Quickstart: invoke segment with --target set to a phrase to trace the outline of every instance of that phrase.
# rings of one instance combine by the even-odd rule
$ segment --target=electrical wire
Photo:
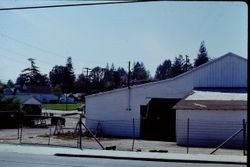
[[[5,11],[16,10],[20,10],[37,9],[42,9],[47,8],[45,9],[52,8],[56,8],[69,7],[86,6],[95,6],[106,5],[123,4],[139,3],[142,2],[153,2],[153,0],[129,0],[125,1],[119,1],[107,2],[103,2],[87,3],[81,3],[67,4],[51,5],[45,5],[31,6],[15,7],[10,7],[0,8],[0,11]]]

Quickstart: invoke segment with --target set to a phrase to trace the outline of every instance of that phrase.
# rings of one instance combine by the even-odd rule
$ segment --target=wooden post
[[[50,127],[49,134],[49,138],[48,145],[50,145],[51,132],[51,125]]]
[[[189,152],[189,135],[190,131],[189,133],[190,125],[190,121],[188,117],[187,124],[187,155]]]
[[[246,153],[246,123],[244,118],[243,121],[243,145],[242,143],[243,149],[243,154],[245,157]]]
[[[132,152],[134,150],[135,136],[135,126],[134,117],[132,121],[133,121],[133,139],[132,148]]]
[[[82,149],[82,123],[83,125],[82,120],[82,112],[80,115],[79,125],[80,127],[79,126],[80,133],[79,131],[80,139],[80,144],[79,142],[80,146],[80,149]]]

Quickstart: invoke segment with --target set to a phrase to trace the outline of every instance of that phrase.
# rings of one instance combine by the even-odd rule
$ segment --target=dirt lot
[[[72,147],[79,147],[79,137],[73,137],[72,135],[75,129],[76,125],[78,121],[78,115],[70,116],[65,117],[66,121],[65,127],[67,127],[62,130],[64,135],[58,136],[53,134],[55,130],[55,126],[51,126],[43,128],[29,128],[25,127],[19,131],[20,135],[22,132],[22,137],[18,139],[18,129],[0,129],[0,143],[18,143],[37,144],[54,145]],[[155,141],[151,141],[136,139],[134,142],[134,151],[153,151],[157,150],[163,151],[167,151],[170,153],[187,153],[187,148],[176,145],[176,143],[172,142]],[[103,138],[98,138],[101,144],[105,147],[116,146],[116,150],[123,150],[130,151],[132,150],[133,140],[131,139],[104,138]],[[94,138],[83,136],[82,139],[82,144],[83,148],[94,149],[102,149],[94,139]],[[220,149],[214,154],[229,155],[243,155],[243,150],[224,149]],[[189,147],[189,153],[198,154],[208,154],[215,149],[213,148],[199,148]],[[47,125],[51,121],[46,120]]]

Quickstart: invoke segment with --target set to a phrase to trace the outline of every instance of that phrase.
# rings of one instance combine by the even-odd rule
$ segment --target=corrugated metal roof
[[[230,101],[224,100],[181,100],[181,101],[177,103],[174,107],[175,109],[180,110],[242,110],[247,110],[247,101],[234,100]]]
[[[189,96],[177,103],[174,107],[175,109],[180,110],[247,110],[247,90],[243,88],[219,88],[215,89],[209,88],[202,88],[204,89],[194,90],[192,91]]]
[[[193,90],[193,93],[184,100],[238,100],[247,101],[247,92],[237,91],[237,89],[233,92],[229,90],[228,91],[221,89],[223,90],[213,90],[215,91],[209,90],[202,90],[204,91],[198,90]]]

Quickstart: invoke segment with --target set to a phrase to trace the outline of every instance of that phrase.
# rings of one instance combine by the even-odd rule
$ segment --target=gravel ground
[[[0,143],[14,143],[16,144],[20,142],[30,144],[37,144],[54,145],[72,147],[79,147],[79,138],[75,138],[70,135],[65,135],[62,137],[60,137],[53,135],[55,129],[54,126],[43,128],[30,128],[24,127],[22,131],[22,138],[18,140],[18,129],[0,129]],[[152,141],[136,139],[134,142],[134,151],[153,151],[157,150],[163,151],[167,151],[170,153],[187,153],[187,148],[176,145],[176,143],[172,142],[156,141]],[[128,151],[132,150],[133,141],[132,139],[102,138],[98,138],[101,144],[105,147],[116,146],[116,150],[124,150]],[[71,134],[75,131],[76,124],[78,121],[78,116],[76,115],[66,116],[66,123],[65,125],[66,129],[63,129],[64,134]],[[85,136],[82,139],[82,144],[83,148],[94,149],[101,149],[101,146],[92,138]],[[227,149],[220,149],[214,154],[227,155],[243,155],[243,150]],[[215,149],[213,148],[201,148],[189,147],[189,153],[196,154],[208,154]],[[46,120],[47,125],[51,120]],[[20,129],[19,133],[21,133]]]

